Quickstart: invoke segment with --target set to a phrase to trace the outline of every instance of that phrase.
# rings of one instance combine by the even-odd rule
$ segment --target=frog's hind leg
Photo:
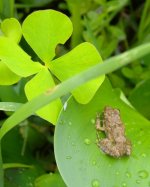
[[[118,151],[116,144],[115,146],[112,141],[111,142],[108,138],[104,138],[106,139],[101,140],[99,146],[103,152],[111,156],[115,157],[119,157],[120,155],[119,149]]]

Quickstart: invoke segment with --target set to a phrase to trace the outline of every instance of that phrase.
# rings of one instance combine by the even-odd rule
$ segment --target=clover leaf
[[[101,58],[95,47],[91,44],[86,42],[81,44],[68,53],[60,57],[61,58],[54,59],[56,46],[59,44],[64,44],[68,40],[71,35],[73,29],[72,24],[69,18],[63,14],[54,10],[41,10],[31,13],[24,21],[22,27],[22,32],[25,39],[30,46],[41,60],[42,64],[39,62],[34,62],[28,54],[20,48],[20,46],[13,41],[7,38],[3,37],[0,38],[0,47],[3,49],[0,52],[0,58],[2,62],[6,64],[8,68],[16,74],[20,76],[25,77],[36,74],[25,86],[25,91],[26,95],[29,100],[44,92],[46,89],[55,87],[55,82],[53,78],[53,75],[57,77],[60,81],[64,81],[74,75],[79,73],[96,64],[102,62]],[[81,103],[84,104],[90,101],[101,84],[104,80],[104,76],[90,81],[89,82],[73,91],[72,93],[76,100]],[[41,109],[36,113],[41,117],[55,124],[62,105],[60,99],[59,99]]]
[[[20,40],[22,35],[22,31],[21,26],[18,20],[14,18],[7,18],[9,19],[5,19],[1,24],[1,29],[4,35],[4,36],[8,37],[17,43],[19,43]]]
[[[1,24],[1,36],[3,36],[7,37],[17,43],[19,43],[20,40],[22,35],[22,31],[20,23],[14,18],[8,18],[10,19],[5,19]],[[0,64],[0,73],[1,77],[0,81],[0,85],[8,85],[13,84],[19,81],[20,80],[20,76],[17,75],[8,68],[6,64],[1,61]],[[1,49],[2,51],[2,48]]]

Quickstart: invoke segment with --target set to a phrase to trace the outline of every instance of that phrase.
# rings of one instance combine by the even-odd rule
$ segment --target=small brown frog
[[[98,145],[101,149],[102,151],[111,156],[116,157],[120,157],[124,155],[130,155],[131,153],[131,143],[125,136],[125,128],[122,121],[121,122],[120,113],[118,109],[114,109],[111,107],[108,106],[104,108],[103,121],[103,126],[101,126],[100,121],[100,116],[101,115],[97,114],[96,121],[96,129],[102,131],[104,131],[106,135],[106,138],[101,140],[98,137]]]

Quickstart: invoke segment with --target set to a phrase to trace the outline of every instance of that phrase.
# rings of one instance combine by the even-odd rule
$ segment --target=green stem
[[[2,19],[7,18],[14,17],[14,0],[0,0],[0,16]]]
[[[71,8],[72,19],[73,27],[73,31],[71,39],[71,48],[73,48],[78,45],[78,44],[82,42],[82,32],[83,28],[81,20],[81,15],[80,8],[81,10],[80,3],[74,3]]]
[[[87,82],[100,76],[111,72],[129,63],[150,53],[150,43],[146,44],[144,44],[140,46],[123,53],[123,54],[110,58],[104,61],[104,63],[99,63],[96,65],[92,67],[87,70],[80,73],[63,82],[52,89],[47,90],[46,92],[40,95],[23,105],[11,116],[7,119],[0,130],[0,139],[11,129],[19,123],[31,115],[36,111],[58,98],[64,95],[73,90],[79,86]]]
[[[0,143],[0,187],[4,187],[4,178],[3,165],[2,159],[1,148],[1,141]]]
[[[150,4],[150,0],[147,0],[144,6],[144,8],[140,22],[138,32],[138,39],[141,40],[142,38],[143,33],[144,35],[145,23],[148,18],[149,20],[149,12]]]

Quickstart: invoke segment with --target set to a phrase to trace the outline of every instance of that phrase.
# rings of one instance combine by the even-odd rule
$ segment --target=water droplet
[[[69,124],[70,127],[72,124],[72,122],[70,120],[68,124]]]
[[[140,145],[141,145],[141,141],[138,141],[137,144]]]
[[[64,121],[62,120],[60,120],[59,123],[60,125],[64,125]]]
[[[76,145],[73,141],[71,144],[72,146],[76,146]]]
[[[95,124],[95,119],[93,119],[95,118],[91,119],[91,123],[94,124]]]
[[[145,155],[147,154],[143,153],[140,155],[145,158],[147,156]]]
[[[138,172],[138,176],[142,179],[146,179],[149,175],[149,174],[146,170],[142,170]]]
[[[92,183],[92,187],[100,187],[100,184],[98,180],[93,180]]]
[[[112,167],[111,163],[110,165],[109,163],[108,167]]]
[[[93,164],[95,166],[97,163],[94,159],[92,162],[92,166]]]
[[[126,177],[130,178],[131,177],[131,173],[130,172],[126,172]]]
[[[118,175],[121,173],[118,171],[117,170],[115,174]]]
[[[67,108],[67,102],[65,102],[63,106],[64,110],[65,112]]]
[[[66,160],[67,158],[68,160],[73,158],[70,156],[66,156]]]
[[[87,145],[91,144],[91,140],[87,138],[84,140],[85,145],[86,144]]]
[[[136,183],[139,184],[140,184],[141,181],[140,180],[136,180]]]
[[[122,187],[127,187],[127,185],[124,181],[122,184]]]

